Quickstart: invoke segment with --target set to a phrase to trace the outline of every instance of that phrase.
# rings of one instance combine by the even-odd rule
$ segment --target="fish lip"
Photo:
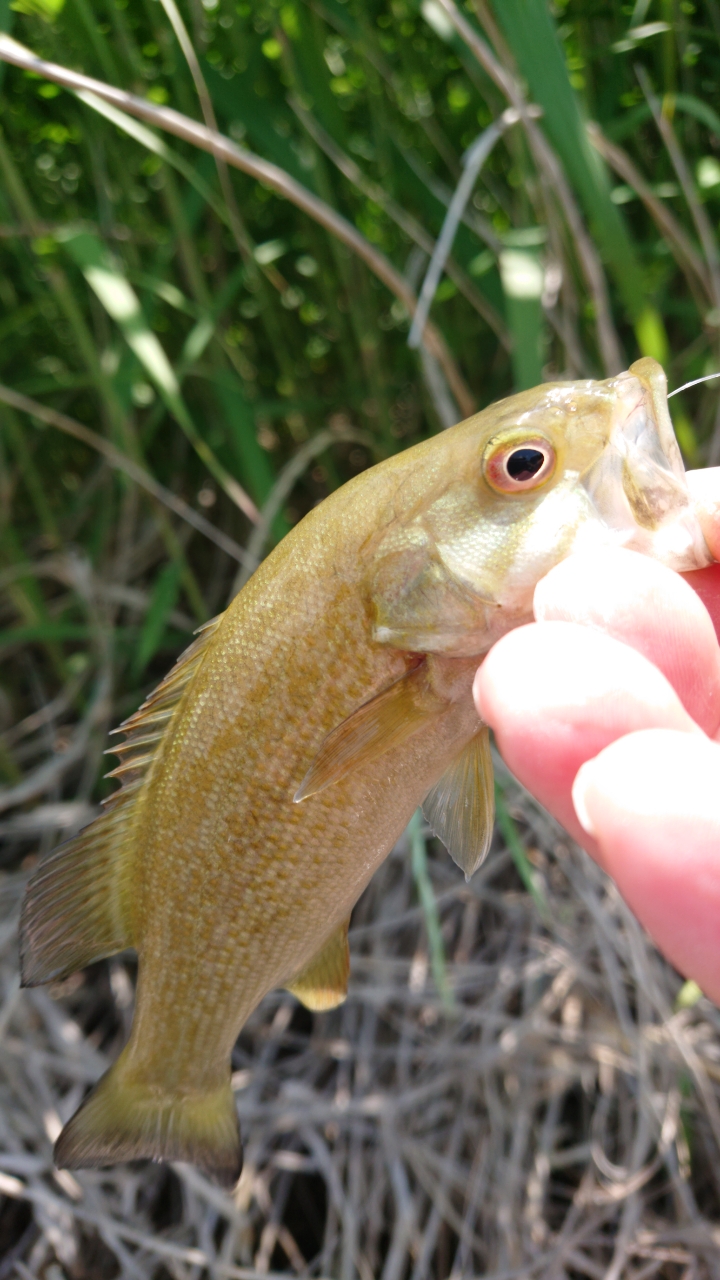
[[[684,467],[667,406],[666,381],[663,369],[654,361],[644,357],[608,383],[614,399],[608,443],[602,455],[583,478],[585,488],[608,532],[613,543],[649,554],[677,571],[689,571],[713,563],[692,504]]]
[[[638,410],[646,409],[646,405],[647,393],[644,388],[640,387],[639,390],[640,393],[636,401],[628,410],[625,418],[623,422],[618,424],[615,429],[624,431],[631,422]]]
[[[650,400],[655,424],[663,453],[671,469],[685,486],[685,468],[670,416],[667,394],[667,378],[661,365],[650,357],[643,357],[632,364],[627,372],[640,382]]]

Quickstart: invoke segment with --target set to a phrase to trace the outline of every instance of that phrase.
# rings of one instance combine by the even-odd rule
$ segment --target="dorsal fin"
[[[181,699],[204,656],[209,641],[220,624],[222,614],[202,627],[199,635],[141,707],[116,732],[126,733],[126,740],[109,752],[121,757],[121,764],[106,776],[121,778],[122,786],[104,802],[104,812],[75,837],[57,848],[40,864],[28,882],[22,908],[20,927],[20,952],[23,985],[31,986],[61,978],[103,957],[110,956],[135,944],[131,925],[134,824],[138,798],[160,742]]]
[[[165,678],[148,696],[140,708],[113,732],[127,734],[126,740],[117,748],[109,749],[107,754],[117,754],[131,750],[131,739],[134,746],[144,745],[151,740],[147,735],[151,733],[153,742],[165,731],[157,726],[164,726],[171,717],[203,658],[209,641],[217,630],[225,615],[220,614],[204,624],[195,633],[197,637],[180,656]]]

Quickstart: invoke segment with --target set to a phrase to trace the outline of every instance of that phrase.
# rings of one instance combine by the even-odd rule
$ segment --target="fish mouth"
[[[667,385],[663,367],[647,356],[634,363],[628,371],[607,382],[612,415],[608,443],[600,458],[583,478],[583,483],[604,525],[612,530],[617,544],[652,556],[676,571],[687,571],[703,567],[713,562],[692,505],[681,455],[674,433],[667,404]]]

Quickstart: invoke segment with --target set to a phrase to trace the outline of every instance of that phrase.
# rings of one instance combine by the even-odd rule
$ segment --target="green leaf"
[[[424,819],[421,811],[417,810],[410,821],[407,830],[411,851],[412,869],[426,927],[430,956],[430,965],[435,984],[446,1012],[451,1013],[456,1012],[456,1003],[447,972],[445,951],[436,900],[428,870]]]
[[[669,344],[665,327],[655,307],[649,306],[644,307],[636,319],[635,329],[641,351],[645,355],[651,356],[664,366],[667,366],[670,356]]]
[[[49,621],[39,624],[0,631],[0,648],[12,647],[36,643],[50,644],[61,641],[67,641],[88,640],[90,631],[87,625],[54,622]]]
[[[57,18],[64,8],[65,0],[11,0],[10,9],[32,17],[39,17],[48,22],[52,22]]]
[[[543,109],[541,125],[560,158],[566,173],[579,198],[591,227],[613,275],[629,319],[635,324],[650,304],[645,279],[624,219],[610,197],[610,185],[600,158],[590,145],[577,97],[571,85],[560,41],[546,0],[495,0],[494,8],[503,31],[529,87],[531,96]],[[655,312],[655,325],[664,327],[661,317]],[[638,332],[638,341],[643,352],[642,337]]]
[[[76,96],[83,102],[149,151],[177,170],[195,190],[202,200],[209,205],[221,220],[227,223],[228,219],[226,210],[209,185],[191,164],[169,146],[164,139],[139,121],[89,92],[81,91]]]
[[[64,244],[108,314],[118,325],[127,343],[142,365],[169,410],[184,431],[207,468],[236,504],[249,515],[252,509],[246,494],[220,463],[198,432],[182,397],[177,377],[157,337],[149,328],[138,297],[118,264],[98,237],[86,230],[71,225],[58,232],[58,240]]]
[[[528,248],[507,247],[500,255],[500,273],[506,300],[505,311],[513,342],[512,357],[516,390],[530,389],[541,383],[545,344],[544,321],[541,301],[543,289],[543,271],[538,252]]]
[[[508,811],[503,790],[496,781],[495,788],[496,812],[496,821],[520,877],[533,900],[542,918],[547,921],[550,915],[547,898],[530,863],[520,837],[514,820]]]
[[[711,133],[720,139],[720,115],[712,106],[690,94],[678,93],[671,99],[675,112],[688,114],[704,125]],[[615,119],[603,127],[607,136],[618,142],[637,133],[638,126],[651,118],[652,113],[647,103],[642,103],[629,110],[622,116]]]
[[[715,109],[705,102],[689,94],[680,93],[674,96],[674,105],[676,110],[687,113],[706,126],[711,133],[720,139],[720,116]]]
[[[693,980],[688,980],[683,985],[678,993],[675,1002],[675,1009],[679,1010],[693,1008],[703,996],[703,992],[697,983]]]
[[[0,32],[10,35],[12,31],[14,19],[14,15],[9,0],[0,0]],[[7,64],[3,61],[0,65],[0,89],[4,79]]]
[[[262,103],[253,88],[253,77],[248,73],[228,81],[203,60],[202,69],[221,127],[226,133],[236,121],[244,125],[248,144],[266,158],[272,160],[305,185],[313,186],[312,173],[300,163],[297,150],[289,139],[297,130],[295,118],[283,97],[278,96],[269,110],[269,102]]]
[[[162,569],[156,580],[149,608],[146,615],[132,666],[132,676],[136,678],[141,675],[152,658],[161,646],[168,618],[176,604],[180,590],[181,566],[178,562],[171,562]]]
[[[258,442],[254,407],[242,395],[242,387],[239,380],[227,377],[215,379],[214,385],[229,440],[239,464],[240,473],[252,496],[259,507],[263,506],[273,487],[275,479],[274,472],[269,456]],[[278,515],[273,522],[272,531],[277,542],[289,531],[290,526],[282,515]],[[287,413],[287,404],[283,404],[283,411]]]

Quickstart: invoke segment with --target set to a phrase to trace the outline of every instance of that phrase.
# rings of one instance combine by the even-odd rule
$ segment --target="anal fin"
[[[390,750],[399,746],[442,713],[449,704],[430,687],[426,665],[422,663],[408,672],[360,707],[328,734],[294,797],[296,803],[322,791],[340,780],[349,773],[373,762]]]
[[[287,985],[287,989],[308,1009],[318,1012],[333,1009],[346,1000],[349,971],[348,920],[342,924],[303,970]]]
[[[452,858],[463,871],[468,881],[480,865],[488,852],[492,838],[494,819],[494,779],[488,728],[484,725],[475,735],[429,793],[422,806],[424,816],[435,834],[445,845]]]

